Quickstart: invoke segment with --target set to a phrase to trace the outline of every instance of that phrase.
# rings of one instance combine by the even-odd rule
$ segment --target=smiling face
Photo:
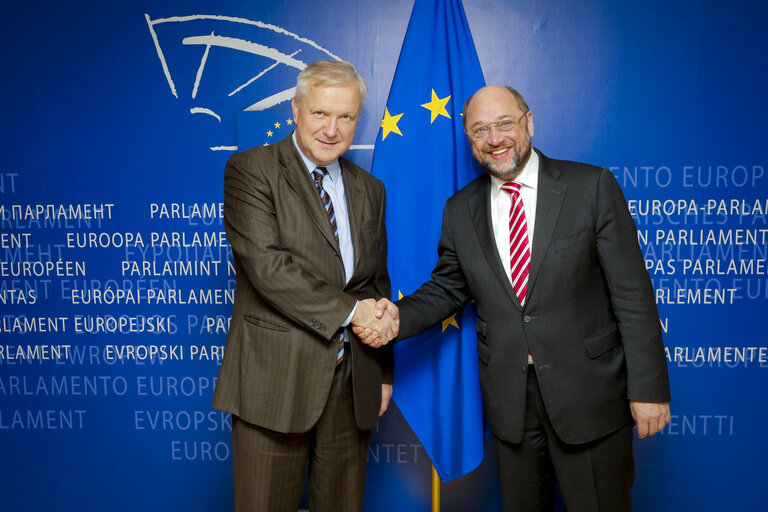
[[[515,179],[523,169],[531,154],[531,138],[533,134],[532,112],[525,113],[509,90],[499,86],[487,86],[475,93],[467,107],[465,123],[467,134],[477,127],[486,126],[506,120],[515,122],[510,131],[501,131],[495,126],[490,126],[487,136],[480,139],[469,138],[473,154],[479,163],[485,167],[491,174],[503,180],[508,181]]]
[[[298,102],[295,97],[292,102],[293,115],[296,125],[296,140],[302,152],[318,166],[329,165],[348,149],[353,140],[361,107],[361,96],[357,85],[350,83],[334,85],[310,85],[304,97]]]

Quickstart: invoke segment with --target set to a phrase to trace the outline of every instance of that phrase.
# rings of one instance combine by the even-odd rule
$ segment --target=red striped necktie
[[[509,217],[510,267],[513,287],[521,305],[525,304],[530,263],[530,247],[526,217],[520,192],[521,184],[516,182],[507,182],[500,188],[509,194],[511,199],[511,205]]]

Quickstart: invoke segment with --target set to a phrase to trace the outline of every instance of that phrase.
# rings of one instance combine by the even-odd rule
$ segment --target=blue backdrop
[[[371,88],[350,158],[368,169],[412,6],[411,0],[268,3],[236,0],[205,1],[59,2],[36,0],[5,6],[0,37],[4,53],[0,98],[3,131],[0,140],[0,509],[12,511],[231,510],[231,419],[209,407],[231,309],[234,276],[220,212],[223,164],[235,149],[278,140],[290,132],[288,100],[300,68],[317,59],[340,58],[355,63]],[[536,129],[534,145],[551,157],[586,161],[611,168],[625,191],[657,295],[672,381],[672,421],[660,435],[635,443],[637,478],[633,493],[637,510],[754,510],[764,505],[766,442],[759,433],[766,422],[768,265],[768,177],[763,124],[768,115],[765,23],[768,9],[764,2],[556,0],[466,0],[464,6],[486,82],[514,85],[532,107]],[[427,510],[431,463],[395,406],[380,421],[371,445],[365,510]],[[494,450],[489,446],[481,468],[442,487],[444,511],[500,510]]]

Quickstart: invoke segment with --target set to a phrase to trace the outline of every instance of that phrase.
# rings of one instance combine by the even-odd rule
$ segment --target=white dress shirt
[[[506,273],[508,280],[512,283],[510,263],[510,250],[509,217],[511,205],[511,195],[500,189],[506,182],[491,175],[491,196],[490,194],[492,226],[498,254]],[[538,154],[532,150],[531,155],[519,176],[514,181],[521,184],[520,193],[526,217],[529,242],[532,250],[534,233],[539,164]]]
[[[512,284],[510,253],[509,217],[512,203],[511,195],[500,189],[506,182],[491,175],[491,210],[492,226],[497,249],[499,256],[510,284]],[[530,157],[519,176],[513,181],[521,184],[520,193],[526,218],[529,244],[532,252],[536,210],[539,162],[538,154],[532,150]],[[528,364],[533,364],[532,354],[528,353]]]

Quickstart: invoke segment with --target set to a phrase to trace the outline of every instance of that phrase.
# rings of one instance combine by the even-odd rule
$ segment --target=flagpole
[[[441,497],[440,492],[441,481],[439,476],[434,465],[432,465],[432,505],[431,512],[440,512],[441,505],[440,500]]]

